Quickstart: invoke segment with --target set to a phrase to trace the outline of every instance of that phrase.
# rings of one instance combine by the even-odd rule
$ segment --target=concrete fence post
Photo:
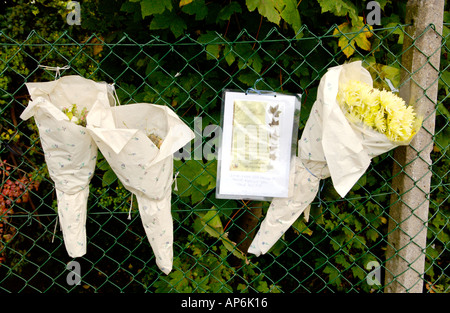
[[[433,138],[435,126],[435,110],[437,99],[439,70],[440,62],[444,4],[445,0],[409,0],[407,4],[406,23],[411,25],[406,28],[404,40],[402,60],[402,81],[400,89],[400,96],[409,104],[414,106],[417,113],[424,118],[422,129],[414,138],[409,146],[397,148],[394,153],[393,184],[394,193],[391,198],[391,205],[389,210],[388,241],[385,269],[385,292],[392,293],[408,292],[413,293],[423,293],[427,227],[431,176],[431,159],[430,154],[433,147]]]

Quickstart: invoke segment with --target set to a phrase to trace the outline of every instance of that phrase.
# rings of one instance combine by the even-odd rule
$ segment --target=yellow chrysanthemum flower
[[[420,125],[413,108],[405,104],[404,100],[393,93],[385,90],[378,90],[367,84],[359,81],[351,81],[340,87],[337,97],[337,101],[346,115],[350,122],[355,123],[361,122],[381,133],[386,135],[391,141],[398,142],[409,140],[417,131]]]
[[[385,133],[386,129],[386,126],[385,113],[384,109],[380,109],[375,115],[374,124],[376,130],[381,133]]]

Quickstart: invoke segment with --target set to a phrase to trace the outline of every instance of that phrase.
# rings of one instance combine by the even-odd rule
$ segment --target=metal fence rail
[[[329,179],[324,181],[323,189],[313,203],[308,223],[300,218],[267,255],[257,257],[244,254],[269,206],[266,202],[215,199],[216,161],[208,158],[207,153],[214,153],[215,138],[212,125],[220,125],[221,92],[226,88],[246,90],[262,77],[257,88],[303,94],[300,135],[314,101],[319,81],[328,68],[349,61],[337,43],[343,35],[354,51],[352,60],[361,60],[373,76],[376,87],[387,88],[386,77],[400,88],[402,45],[406,33],[404,24],[374,30],[367,26],[358,32],[342,34],[336,26],[320,36],[302,26],[303,37],[285,38],[275,29],[261,40],[244,31],[232,41],[216,34],[195,38],[187,35],[174,42],[167,42],[155,37],[150,42],[138,43],[126,35],[111,44],[95,34],[81,42],[74,39],[67,32],[44,37],[33,31],[26,40],[19,42],[0,32],[0,132],[1,136],[0,253],[0,291],[5,292],[335,292],[382,292],[388,283],[384,281],[391,202],[391,196],[397,192],[392,187],[393,150],[375,158],[367,172],[344,199],[339,198]],[[92,79],[115,83],[121,104],[144,102],[168,105],[195,131],[196,137],[186,158],[174,162],[179,175],[172,199],[172,213],[174,221],[174,269],[168,276],[162,274],[155,265],[153,253],[145,236],[136,205],[128,192],[116,178],[103,158],[99,156],[95,175],[91,182],[87,222],[88,250],[86,255],[73,261],[66,253],[57,222],[55,191],[48,175],[35,123],[18,119],[29,100],[25,82],[53,80],[56,73],[43,69],[39,65],[69,67],[61,70],[61,75],[77,74]],[[444,33],[439,51],[441,58],[438,99],[435,107],[436,121],[432,154],[430,204],[427,226],[426,267],[421,276],[425,292],[450,292],[450,212],[448,208],[449,186],[449,119],[448,102],[450,83],[448,55],[450,37]],[[355,46],[357,37],[370,32],[371,48],[367,50]],[[73,280],[74,263],[79,265],[81,281]],[[132,220],[126,219],[131,204]]]

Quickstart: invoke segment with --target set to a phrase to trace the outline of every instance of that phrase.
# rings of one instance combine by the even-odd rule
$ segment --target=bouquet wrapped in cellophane
[[[369,72],[362,66],[361,61],[354,62],[330,68],[320,81],[317,96],[299,142],[298,157],[295,158],[294,189],[291,197],[273,199],[266,216],[248,251],[253,254],[258,255],[266,253],[303,212],[307,220],[310,204],[314,199],[319,189],[320,180],[330,177],[339,196],[344,197],[369,167],[372,158],[401,145],[408,145],[421,126],[421,122],[411,106],[407,106],[403,100],[392,92],[373,88],[373,82]]]

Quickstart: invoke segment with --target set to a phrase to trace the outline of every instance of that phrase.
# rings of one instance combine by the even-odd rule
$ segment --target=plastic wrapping
[[[300,108],[300,95],[288,95],[279,93],[241,92],[225,90],[223,95],[222,116],[222,135],[219,142],[216,198],[263,200],[268,200],[275,197],[279,198],[288,197],[292,182],[293,160],[296,154]]]

